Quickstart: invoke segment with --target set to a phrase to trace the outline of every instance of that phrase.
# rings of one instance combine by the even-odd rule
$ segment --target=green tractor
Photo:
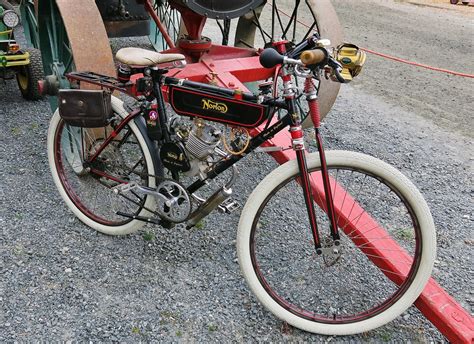
[[[23,50],[14,38],[14,28],[20,24],[19,17],[13,6],[5,0],[0,0],[0,79],[6,80],[16,78],[20,90],[24,98],[30,100],[37,100],[42,98],[38,85],[38,81],[44,79],[43,72],[43,68],[40,51],[36,49]]]

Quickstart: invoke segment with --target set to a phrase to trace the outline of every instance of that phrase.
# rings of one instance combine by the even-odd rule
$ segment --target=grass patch
[[[179,330],[177,330],[175,334],[176,334],[177,337],[182,337],[183,333]]]
[[[395,234],[397,238],[405,240],[409,240],[414,239],[414,232],[412,228],[400,228],[395,231]]]
[[[391,338],[391,333],[387,331],[383,331],[380,333],[380,337],[383,342],[390,342]]]
[[[208,327],[208,331],[212,333],[212,332],[216,332],[218,330],[218,326],[214,324],[209,324]]]
[[[155,233],[151,231],[146,231],[145,233],[144,231],[142,238],[143,236],[143,240],[147,242],[151,242],[155,240]]]
[[[200,220],[197,224],[196,222],[196,226],[195,224],[196,229],[200,230],[204,229],[205,224],[204,220]]]
[[[15,127],[11,129],[11,131],[13,135],[17,135],[21,134],[21,129],[17,127]]]
[[[135,326],[131,328],[133,329],[131,330],[133,334],[140,334],[140,330],[139,327]]]

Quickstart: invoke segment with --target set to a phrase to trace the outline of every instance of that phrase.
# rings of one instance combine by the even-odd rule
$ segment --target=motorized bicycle
[[[175,78],[170,74],[184,64],[184,56],[177,54],[162,54],[134,48],[120,49],[116,57],[120,64],[117,79],[84,71],[67,75],[72,84],[100,86],[102,90],[64,90],[59,92],[59,107],[51,121],[48,134],[48,157],[54,181],[65,203],[81,221],[102,233],[120,235],[134,232],[146,223],[154,223],[169,228],[180,223],[190,228],[216,208],[227,214],[237,209],[237,204],[231,197],[237,172],[236,163],[257,150],[272,154],[293,151],[295,158],[279,167],[262,180],[249,197],[242,211],[237,234],[237,251],[242,273],[260,302],[276,316],[294,326],[310,332],[334,335],[361,333],[385,324],[406,310],[420,294],[430,275],[436,251],[435,229],[428,206],[415,186],[395,168],[373,157],[349,151],[324,151],[321,133],[317,93],[318,79],[325,77],[344,83],[359,73],[365,57],[355,46],[345,44],[332,53],[318,34],[297,44],[281,41],[262,51],[260,57],[261,65],[275,70],[275,79],[260,84],[257,94],[238,89],[231,89]],[[307,115],[312,117],[317,152],[307,154],[307,142],[301,123]],[[279,147],[269,146],[268,141],[282,132],[289,127],[288,145]],[[123,102],[111,94],[115,90],[135,97],[136,103],[127,109]],[[200,192],[217,180],[217,189],[204,197]]]

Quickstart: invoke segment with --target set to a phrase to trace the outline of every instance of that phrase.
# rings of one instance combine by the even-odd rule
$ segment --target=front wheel
[[[323,251],[321,255],[316,254],[301,187],[299,183],[299,170],[296,161],[286,163],[269,174],[252,193],[243,209],[239,225],[237,243],[239,261],[243,275],[260,302],[279,318],[298,328],[311,332],[329,335],[344,335],[364,332],[386,324],[406,310],[416,299],[429,279],[435,257],[436,245],[434,224],[428,206],[415,186],[396,169],[378,159],[357,153],[342,151],[328,151],[326,156],[332,187],[338,227],[341,236],[340,245],[336,246],[330,236],[329,221],[324,210],[325,204],[318,154],[308,154],[308,165],[316,207],[318,225]]]
[[[100,128],[80,128],[71,126],[63,122],[57,110],[51,120],[48,132],[48,157],[52,176],[61,196],[74,215],[87,225],[100,232],[111,235],[120,235],[132,233],[140,228],[145,223],[131,218],[135,216],[147,217],[154,208],[155,203],[152,197],[132,192],[133,196],[127,198],[115,192],[116,188],[123,184],[133,183],[152,188],[156,187],[156,180],[155,175],[162,175],[159,165],[154,159],[155,154],[152,142],[147,138],[145,125],[138,120],[131,120],[101,153],[89,167],[84,164],[88,157],[94,154],[104,141],[118,125],[120,120],[114,121],[116,125]],[[112,108],[118,118],[125,118],[128,114],[123,107],[123,103],[118,99],[112,96]],[[130,215],[124,218],[120,213]]]
[[[23,97],[28,100],[38,100],[44,98],[40,92],[38,84],[39,81],[44,79],[43,67],[40,50],[36,49],[32,49],[28,51],[30,56],[30,64],[20,67],[20,69],[17,73],[17,81],[18,85]]]

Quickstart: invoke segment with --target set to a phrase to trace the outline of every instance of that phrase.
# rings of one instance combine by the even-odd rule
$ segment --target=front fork
[[[294,96],[291,92],[285,92],[287,101],[289,104],[289,109],[292,114],[292,123],[290,127],[290,131],[293,149],[295,151],[299,168],[302,188],[316,251],[318,254],[322,254],[321,243],[314,204],[313,191],[311,185],[306,159],[304,141],[299,112],[296,107]],[[340,244],[340,238],[337,225],[329,176],[320,128],[320,114],[316,91],[313,85],[311,78],[307,78],[305,86],[305,91],[309,107],[309,111],[314,125],[317,146],[320,158],[322,178],[325,196],[327,215],[330,221],[330,234],[336,246]],[[287,79],[288,85],[292,82]]]

